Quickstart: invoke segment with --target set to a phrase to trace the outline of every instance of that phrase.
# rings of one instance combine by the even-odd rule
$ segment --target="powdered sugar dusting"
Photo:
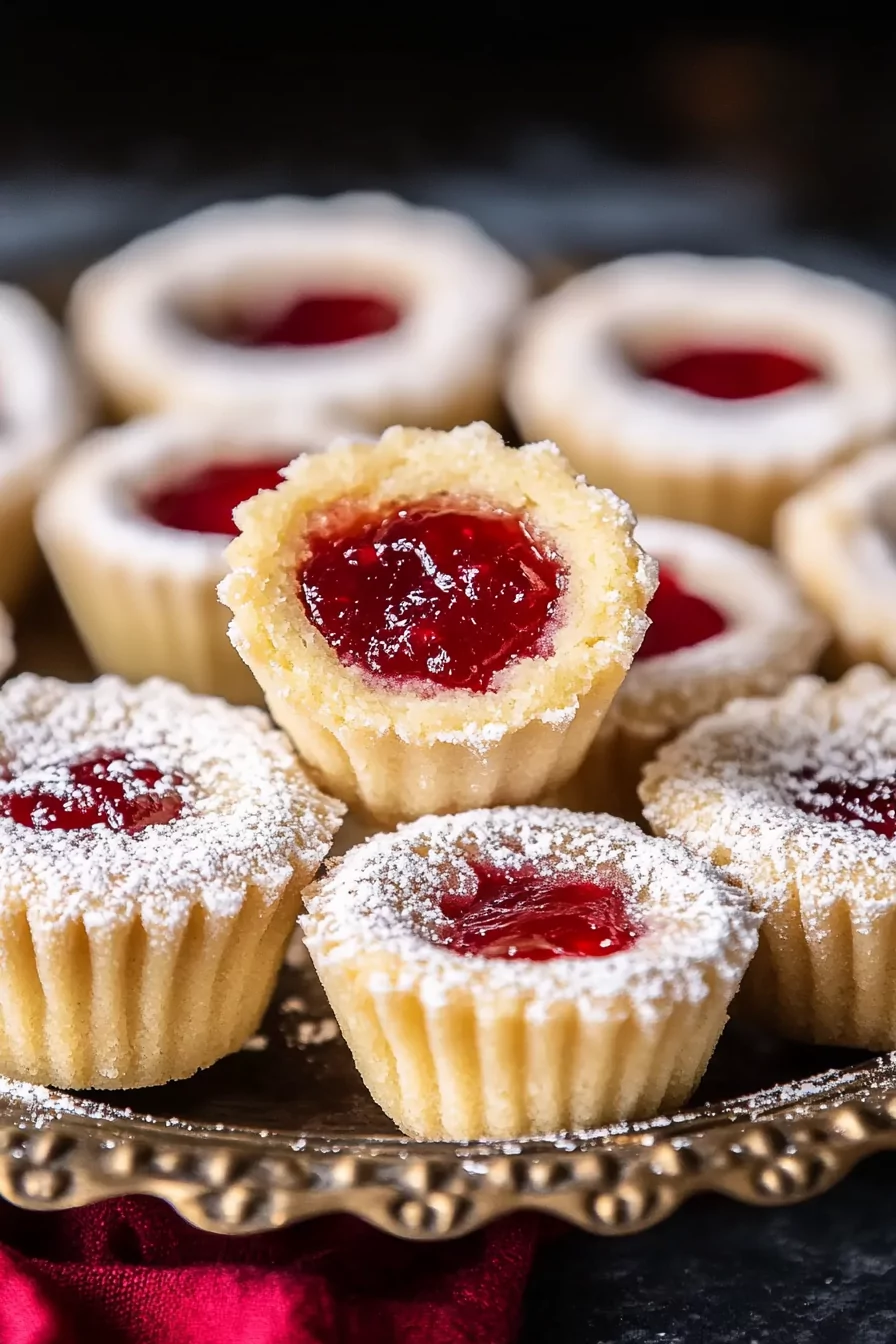
[[[707,865],[676,843],[648,838],[636,827],[616,818],[533,807],[473,811],[445,818],[428,817],[367,841],[331,867],[330,874],[306,893],[306,913],[300,921],[314,961],[357,960],[370,950],[398,959],[400,987],[415,985],[425,1000],[433,1002],[475,978],[489,993],[511,992],[527,996],[529,1013],[537,1014],[559,1000],[574,999],[582,1012],[603,1011],[618,994],[631,995],[634,1011],[650,1017],[670,998],[698,1003],[707,995],[710,976],[736,984],[756,946],[756,921],[741,898]],[[527,867],[599,881],[608,863],[618,865],[629,881],[635,916],[645,929],[631,949],[601,958],[557,959],[540,963],[459,956],[439,943],[446,924],[438,900],[446,890],[475,892],[475,877],[470,858],[507,871]]]
[[[195,696],[173,683],[156,678],[134,687],[111,675],[81,686],[25,673],[0,691],[0,753],[11,780],[0,787],[15,790],[37,774],[64,789],[64,774],[46,769],[101,749],[121,750],[151,760],[183,801],[179,816],[163,825],[151,825],[135,834],[101,825],[74,830],[30,828],[0,816],[0,848],[4,868],[0,907],[5,916],[23,908],[32,925],[81,919],[89,929],[128,920],[137,912],[148,930],[181,925],[198,900],[210,915],[235,914],[250,884],[273,902],[296,873],[312,875],[328,848],[344,808],[323,795],[308,781],[286,739],[259,710],[235,708],[213,698]]]
[[[798,677],[778,699],[735,700],[720,713],[699,722],[661,752],[645,772],[641,793],[647,818],[657,830],[674,834],[702,855],[714,856],[728,875],[749,888],[763,909],[774,908],[796,882],[808,931],[821,908],[841,899],[848,902],[858,926],[896,904],[896,843],[866,827],[858,814],[853,822],[828,820],[806,806],[823,807],[833,785],[860,786],[896,776],[896,685],[881,668],[860,665],[833,686],[815,677]]]

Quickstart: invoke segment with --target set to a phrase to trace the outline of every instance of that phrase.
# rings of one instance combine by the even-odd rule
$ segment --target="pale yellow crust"
[[[330,791],[388,821],[466,806],[527,801],[574,773],[647,629],[643,612],[655,586],[655,568],[633,540],[633,516],[615,496],[577,481],[553,445],[539,444],[512,451],[490,427],[478,423],[446,433],[394,427],[375,444],[347,442],[289,467],[285,484],[242,505],[235,514],[242,533],[226,551],[232,571],[219,588],[222,600],[235,613],[230,635],[264,691],[271,712]],[[568,583],[549,658],[525,659],[507,669],[496,689],[481,695],[452,690],[425,697],[410,691],[387,690],[342,664],[308,620],[297,590],[296,575],[309,533],[334,506],[349,503],[376,510],[441,494],[487,502],[524,514],[559,553],[568,569]]]
[[[832,665],[839,670],[865,661],[879,663],[896,673],[896,550],[893,525],[896,500],[896,443],[892,442],[863,452],[856,460],[831,471],[787,502],[775,518],[775,543],[778,554],[809,602],[830,620],[835,636]]]
[[[896,685],[882,668],[861,664],[834,685],[815,677],[799,677],[777,699],[739,699],[699,722],[662,749],[645,771],[639,792],[647,820],[656,834],[677,839],[743,890],[763,919],[757,951],[733,1010],[790,1039],[876,1050],[896,1048],[896,850],[892,841],[870,830],[802,812],[791,802],[785,775],[806,765],[827,767],[835,780],[855,769],[881,780],[896,772]]]

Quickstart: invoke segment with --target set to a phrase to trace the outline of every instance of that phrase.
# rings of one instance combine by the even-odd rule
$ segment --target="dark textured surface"
[[[632,1238],[597,1241],[577,1233],[564,1236],[541,1252],[527,1295],[522,1344],[891,1344],[896,1338],[896,1219],[892,1212],[896,1180],[896,1154],[871,1159],[840,1186],[813,1203],[777,1210],[757,1210],[708,1196],[692,1201],[661,1226]]]

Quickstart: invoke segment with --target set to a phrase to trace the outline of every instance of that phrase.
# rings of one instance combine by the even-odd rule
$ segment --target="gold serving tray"
[[[30,1210],[81,1206],[113,1195],[150,1194],[165,1199],[193,1224],[211,1231],[240,1234],[264,1231],[324,1213],[350,1212],[399,1237],[435,1240],[458,1236],[498,1216],[523,1209],[542,1210],[596,1233],[615,1234],[638,1231],[660,1221],[693,1193],[711,1190],[756,1204],[776,1205],[802,1200],[829,1188],[863,1156],[896,1145],[896,1054],[870,1059],[855,1052],[811,1049],[757,1036],[732,1023],[726,1031],[691,1110],[683,1114],[583,1133],[461,1145],[404,1139],[371,1100],[356,1071],[299,939],[293,940],[262,1028],[244,1048],[189,1080],[131,1093],[64,1094],[0,1078],[0,1196]],[[19,668],[83,681],[92,671],[48,583],[35,595],[17,633]],[[351,820],[338,839],[342,849],[353,841]]]

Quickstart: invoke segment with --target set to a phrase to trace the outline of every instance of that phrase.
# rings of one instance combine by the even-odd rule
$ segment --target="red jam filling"
[[[784,351],[768,348],[736,347],[702,347],[696,346],[678,350],[639,364],[638,371],[642,377],[686,390],[702,397],[725,400],[747,400],[775,394],[822,378],[822,372],[816,365]]]
[[[485,692],[503,668],[521,658],[551,655],[550,625],[567,577],[560,559],[536,539],[523,518],[494,509],[459,506],[436,498],[377,518],[354,518],[345,528],[331,527],[312,538],[307,559],[299,572],[298,587],[308,617],[345,665],[356,666],[377,677],[399,682],[417,680],[448,688]]]
[[[808,767],[796,777],[795,805],[803,812],[821,817],[826,821],[845,823],[871,831],[888,839],[896,839],[896,776],[869,781],[820,778]]]
[[[371,293],[325,292],[298,294],[276,310],[235,315],[215,335],[230,343],[258,348],[326,346],[345,343],[389,332],[399,325],[402,315],[400,307],[388,297]]]
[[[643,931],[630,914],[625,903],[630,887],[623,873],[611,864],[601,881],[576,880],[564,875],[547,876],[528,866],[511,872],[473,861],[478,887],[471,895],[445,894],[440,901],[442,912],[452,923],[439,940],[456,952],[493,958],[540,961],[561,957],[604,957],[630,948]]]
[[[180,816],[184,801],[177,787],[185,781],[178,773],[165,774],[152,762],[125,751],[100,749],[76,759],[43,768],[32,784],[30,770],[28,784],[13,777],[0,792],[0,815],[34,830],[79,830],[99,825],[134,835],[149,826],[166,824]]]
[[[190,475],[146,494],[142,501],[142,510],[159,525],[179,530],[236,536],[238,530],[233,520],[233,512],[237,505],[262,490],[275,488],[281,481],[280,471],[287,464],[283,459],[242,462],[222,462],[204,467]]]
[[[648,607],[651,623],[637,656],[639,660],[649,659],[699,644],[725,632],[728,626],[725,616],[712,604],[683,587],[674,573],[661,565],[658,587]]]

